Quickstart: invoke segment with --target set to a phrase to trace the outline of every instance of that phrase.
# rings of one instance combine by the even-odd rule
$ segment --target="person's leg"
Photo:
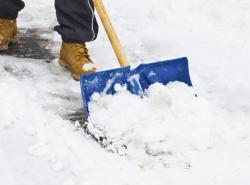
[[[18,15],[18,12],[24,8],[24,2],[21,0],[0,0],[0,18],[3,19],[16,19]]]
[[[17,29],[16,20],[19,11],[24,8],[24,2],[20,0],[0,0],[0,51],[2,51],[7,50],[10,43],[16,43],[18,39],[18,33]]]
[[[57,17],[59,24],[59,26],[56,26],[55,29],[62,37],[63,42],[88,42],[93,40],[97,37],[98,31],[98,27],[96,19],[94,13],[94,9],[93,2],[90,0],[55,0],[55,4]]]
[[[96,39],[98,32],[98,27],[97,22],[95,18],[94,12],[94,8],[92,0],[55,0],[55,3],[57,18],[60,26],[56,26],[55,29],[61,36],[63,41],[61,49],[60,54],[59,64],[63,67],[68,68],[71,72],[71,74],[75,80],[79,80],[81,75],[94,72],[96,69],[88,53],[85,43]]]

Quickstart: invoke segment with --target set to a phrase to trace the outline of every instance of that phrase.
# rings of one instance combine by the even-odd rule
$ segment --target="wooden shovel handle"
[[[121,67],[125,67],[129,65],[127,61],[126,57],[122,49],[120,42],[116,33],[106,10],[102,1],[103,0],[92,0],[97,11],[104,27],[111,44]]]

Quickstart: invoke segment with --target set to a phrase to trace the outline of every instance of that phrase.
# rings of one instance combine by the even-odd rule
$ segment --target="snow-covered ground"
[[[141,99],[121,90],[115,97],[98,97],[98,104],[93,100],[91,107],[91,122],[104,131],[114,142],[114,146],[120,155],[109,152],[98,145],[95,141],[64,118],[65,115],[81,108],[82,104],[79,83],[72,80],[69,73],[59,67],[56,60],[49,64],[39,60],[21,59],[0,55],[0,184],[17,185],[149,185],[178,185],[182,184],[225,185],[249,185],[250,157],[250,75],[248,71],[250,67],[250,37],[250,2],[246,0],[188,0],[137,0],[135,5],[133,0],[121,1],[104,0],[133,67],[139,63],[185,56],[189,58],[190,71],[194,88],[190,88],[178,83],[171,84],[165,87],[157,83],[150,88],[145,99]],[[18,23],[21,28],[50,28],[57,25],[52,0],[31,0],[26,2],[26,9],[20,13]],[[97,40],[89,44],[90,52],[99,70],[119,67],[102,28]],[[51,39],[51,48],[54,53],[58,53],[61,38],[55,33],[42,35]],[[117,103],[123,107],[123,115]],[[194,97],[195,92],[199,97]],[[124,148],[123,143],[128,149]]]

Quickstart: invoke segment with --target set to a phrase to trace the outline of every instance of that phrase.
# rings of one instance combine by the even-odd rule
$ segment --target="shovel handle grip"
[[[129,65],[127,61],[126,57],[122,49],[122,47],[117,35],[109,17],[102,0],[92,0],[94,4],[95,8],[97,12],[98,13],[103,25],[109,39],[114,51],[119,62],[121,67],[125,67]]]

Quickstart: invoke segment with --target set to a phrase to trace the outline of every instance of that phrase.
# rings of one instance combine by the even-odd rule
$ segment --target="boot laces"
[[[86,58],[90,61],[91,61],[90,56],[88,53],[88,49],[86,47],[85,43],[77,43],[72,45],[72,50],[73,48],[77,59],[77,61],[79,61],[84,58],[85,60]]]

